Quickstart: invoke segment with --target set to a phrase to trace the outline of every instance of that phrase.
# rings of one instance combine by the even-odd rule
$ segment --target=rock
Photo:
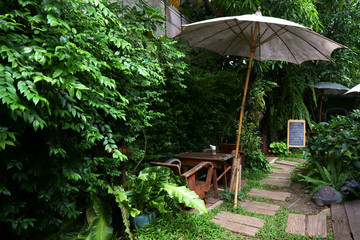
[[[342,202],[343,198],[343,196],[340,192],[333,188],[329,186],[324,186],[314,194],[313,199],[315,201],[316,205],[322,207],[325,205],[331,205],[331,203],[338,203]]]

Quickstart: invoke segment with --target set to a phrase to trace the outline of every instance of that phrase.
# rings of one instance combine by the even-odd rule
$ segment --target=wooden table
[[[176,158],[180,159],[182,163],[182,165],[187,166],[195,166],[200,163],[206,161],[208,161],[212,163],[216,169],[220,170],[220,174],[218,178],[217,176],[217,181],[218,181],[222,178],[224,178],[224,187],[227,188],[227,178],[226,174],[231,168],[231,161],[234,157],[234,154],[220,153],[216,153],[216,155],[211,155],[211,153],[207,152],[185,152],[187,153],[183,153],[176,155]]]

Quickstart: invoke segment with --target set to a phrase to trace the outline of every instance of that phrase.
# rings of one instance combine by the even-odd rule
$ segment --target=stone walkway
[[[265,190],[253,188],[248,193],[249,196],[261,197],[275,201],[286,201],[291,195],[286,188],[291,186],[290,173],[295,169],[297,165],[305,161],[304,159],[291,159],[294,161],[271,159],[272,169],[272,173],[268,173],[268,178],[263,179],[259,182],[263,184],[279,186],[281,191],[275,190]],[[293,234],[298,234],[304,236],[327,238],[327,233],[326,216],[322,215],[308,216],[301,214],[289,214],[287,223],[286,232]],[[220,212],[211,220],[228,229],[234,233],[240,233],[244,235],[253,236],[258,232],[265,222],[263,219],[225,212]],[[274,216],[280,208],[280,206],[276,204],[271,204],[252,201],[247,202],[240,202],[239,204],[247,210],[253,212],[265,215],[270,215]]]

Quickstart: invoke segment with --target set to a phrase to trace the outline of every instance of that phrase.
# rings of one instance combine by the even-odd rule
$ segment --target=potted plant
[[[169,168],[160,166],[144,168],[137,176],[130,176],[124,187],[116,186],[109,189],[109,193],[113,194],[123,213],[123,217],[127,219],[129,215],[132,217],[136,227],[141,227],[153,221],[155,217],[155,209],[160,213],[165,213],[168,205],[169,205],[173,199],[176,202],[181,203],[188,207],[194,208],[202,212],[207,212],[204,201],[200,199],[196,193],[185,187],[186,182],[172,172]],[[137,223],[137,218],[143,219],[143,223]],[[129,223],[125,223],[126,226]]]

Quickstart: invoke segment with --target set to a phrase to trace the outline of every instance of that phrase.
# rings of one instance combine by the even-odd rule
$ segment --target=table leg
[[[219,198],[218,186],[217,177],[217,173],[216,169],[214,169],[213,174],[213,185],[215,194],[215,198]]]
[[[227,181],[227,170],[226,172],[227,168],[227,165],[224,166],[224,171],[226,171],[225,175],[224,176],[224,189],[227,189],[228,188],[227,184],[228,186]]]

